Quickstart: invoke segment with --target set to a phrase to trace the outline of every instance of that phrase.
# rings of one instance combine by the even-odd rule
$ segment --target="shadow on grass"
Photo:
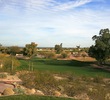
[[[63,60],[47,59],[31,59],[30,62],[33,63],[34,67],[34,69],[40,70],[42,71],[46,71],[44,70],[48,71],[52,71],[56,72],[54,71],[58,72],[56,71],[61,72],[67,72],[71,73],[69,72],[79,75],[94,76],[99,76],[110,77],[110,72],[107,71],[103,69],[97,68],[93,66],[94,64],[95,66],[96,62],[88,62],[84,61],[70,60]],[[21,67],[17,68],[20,70],[28,70],[29,68],[28,62],[25,60],[21,60]]]
[[[77,67],[86,68],[86,71],[88,68],[88,71],[93,72],[105,72],[109,73],[110,72],[101,68],[96,68],[91,65],[96,64],[96,62],[89,62],[85,61],[71,60],[62,60],[48,59],[32,59],[32,62],[38,63],[42,63],[46,65],[57,65],[64,66]]]
[[[47,59],[40,59],[36,60],[38,59],[34,59],[31,61],[38,63],[40,62],[41,63],[48,65],[56,65],[69,66],[73,66],[80,67],[91,66],[89,65],[95,63],[93,62],[87,62],[74,60],[61,60]]]

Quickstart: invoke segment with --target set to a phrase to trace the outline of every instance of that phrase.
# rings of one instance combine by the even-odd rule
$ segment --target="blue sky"
[[[88,47],[95,43],[91,39],[93,35],[98,35],[100,29],[110,28],[110,0],[0,0],[0,42],[2,45],[9,46],[15,45],[20,46],[24,46],[28,43],[35,42],[37,43],[39,47],[54,47],[55,44],[58,44],[63,43],[64,48],[65,47],[76,47],[74,46],[79,45],[82,47]]]

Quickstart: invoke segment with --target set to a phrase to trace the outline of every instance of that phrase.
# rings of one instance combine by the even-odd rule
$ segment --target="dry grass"
[[[83,77],[76,76],[72,74],[65,74],[63,75],[62,73],[61,77],[65,78],[63,79],[59,79],[59,80],[54,77],[55,74],[54,74],[50,72],[42,72],[44,73],[37,71],[36,72],[27,74],[23,74],[20,76],[23,81],[23,85],[29,88],[33,88],[41,90],[46,95],[54,95],[54,91],[60,91],[61,94],[65,94],[70,97],[75,97],[73,96],[80,95],[86,93],[89,97],[90,98],[93,100],[104,100],[105,96],[110,92],[109,87],[110,89],[110,80],[109,80],[105,82],[103,77],[98,76],[96,77],[91,77],[81,76]],[[60,77],[60,74],[57,74],[58,78]]]

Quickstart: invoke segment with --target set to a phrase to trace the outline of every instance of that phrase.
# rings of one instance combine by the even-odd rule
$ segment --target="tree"
[[[26,44],[25,49],[24,47],[24,52],[27,56],[32,57],[36,52],[36,48],[37,44],[33,42],[30,43],[32,44]]]
[[[8,53],[8,48],[3,46],[0,44],[0,52],[3,53]]]
[[[95,45],[92,45],[89,49],[88,54],[89,52],[89,56],[96,58],[96,59],[99,63],[100,64],[104,64],[106,60],[110,57],[110,31],[107,27],[107,29],[101,29],[99,33],[99,36],[95,35],[91,38],[95,41]]]
[[[16,54],[21,52],[20,47],[16,46],[13,46],[9,47],[9,50],[10,54],[15,55],[16,55]]]
[[[61,53],[62,51],[62,43],[59,45],[55,45],[55,49],[57,54]]]
[[[0,47],[2,47],[2,44],[0,42]]]

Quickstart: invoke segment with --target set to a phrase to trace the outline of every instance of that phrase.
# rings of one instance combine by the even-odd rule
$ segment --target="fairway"
[[[44,71],[56,72],[61,73],[69,73],[81,76],[85,75],[83,76],[88,76],[92,77],[97,76],[106,77],[110,77],[110,73],[107,71],[105,71],[101,69],[94,68],[90,65],[94,63],[92,62],[84,62],[73,60],[60,60],[44,59],[33,59],[29,61],[21,60],[20,59],[21,65],[18,69],[21,70],[29,70],[29,62],[31,67],[31,63],[33,65],[33,69],[35,70]]]

